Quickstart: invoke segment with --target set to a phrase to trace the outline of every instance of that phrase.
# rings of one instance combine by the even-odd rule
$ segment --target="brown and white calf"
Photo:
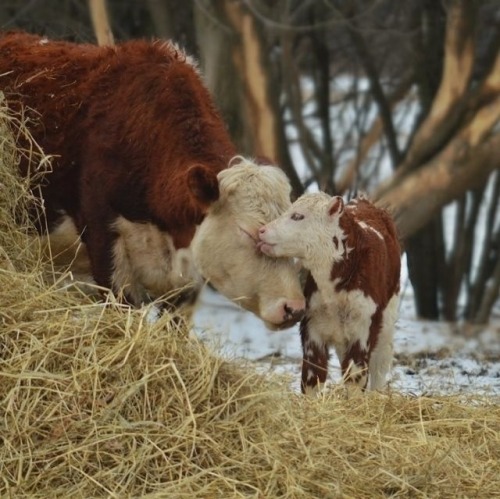
[[[326,381],[330,345],[334,347],[340,361],[343,379],[365,389],[370,377],[370,389],[382,388],[392,360],[392,343],[397,313],[400,284],[401,249],[394,224],[389,214],[362,197],[345,204],[340,196],[331,197],[324,193],[304,194],[280,217],[261,228],[259,234],[261,251],[269,256],[298,258],[309,272],[305,286],[306,312],[300,327],[303,351],[302,379],[301,386],[304,393],[318,390]]]

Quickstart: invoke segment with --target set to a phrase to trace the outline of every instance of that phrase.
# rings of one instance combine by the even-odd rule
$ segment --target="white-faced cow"
[[[300,328],[303,351],[302,392],[315,392],[326,380],[330,345],[334,347],[339,358],[344,380],[365,389],[370,377],[370,389],[382,388],[392,360],[392,343],[397,312],[400,282],[401,251],[394,223],[388,213],[363,198],[354,199],[346,205],[341,197],[331,197],[324,193],[304,194],[279,218],[259,230],[260,250],[272,257],[298,257],[309,272],[305,288],[307,307]]]
[[[274,219],[290,207],[290,186],[287,178],[281,170],[273,166],[256,166],[251,162],[242,158],[235,158],[239,163],[218,173],[219,187],[219,199],[211,205],[204,220],[197,230],[191,246],[195,264],[203,276],[227,297],[263,318],[270,329],[275,329],[277,325],[291,326],[304,315],[305,301],[298,280],[298,271],[292,260],[272,258],[262,254],[258,249],[258,231],[262,225]]]
[[[38,223],[39,231],[60,232],[66,227],[79,235],[86,251],[94,280],[103,287],[110,288],[125,301],[134,305],[169,292],[191,279],[190,248],[197,227],[210,209],[216,219],[226,209],[226,224],[210,224],[217,235],[205,229],[199,231],[195,247],[202,272],[219,290],[275,327],[289,326],[302,316],[305,304],[297,274],[291,263],[273,262],[255,249],[258,227],[286,209],[290,188],[284,175],[275,167],[262,167],[241,158],[229,167],[236,150],[193,61],[170,42],[134,40],[110,48],[56,41],[20,32],[0,33],[0,88],[12,110],[26,110],[30,132],[45,152],[53,157],[52,168],[36,192],[44,199],[45,215]],[[251,171],[248,192],[231,189],[226,170],[237,171],[239,162],[246,171]],[[232,211],[233,198],[250,194],[254,197],[248,212]],[[31,176],[33,165],[23,158],[20,167],[22,174]],[[246,250],[242,251],[241,231],[248,235]],[[274,210],[266,207],[276,199]]]

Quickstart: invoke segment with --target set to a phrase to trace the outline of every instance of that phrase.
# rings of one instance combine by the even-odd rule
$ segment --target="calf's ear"
[[[205,166],[199,164],[190,167],[187,172],[187,184],[192,195],[203,208],[207,208],[214,202],[218,200],[219,196],[219,186],[217,177],[215,173]]]
[[[339,216],[343,213],[344,209],[344,203],[343,199],[339,196],[333,196],[331,200],[330,201],[328,208],[328,212],[330,216]]]

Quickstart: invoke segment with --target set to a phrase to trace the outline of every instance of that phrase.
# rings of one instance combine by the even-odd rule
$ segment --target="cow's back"
[[[210,96],[194,66],[184,53],[169,42],[134,40],[111,47],[48,40],[35,35],[13,32],[0,36],[0,89],[4,90],[10,106],[19,109],[21,105],[31,109],[30,132],[46,154],[54,156],[49,185],[44,187],[43,196],[46,202],[49,223],[61,209],[69,213],[78,223],[82,200],[81,187],[93,182],[93,178],[99,177],[99,183],[91,192],[92,197],[106,197],[116,211],[133,220],[152,220],[162,228],[187,227],[191,238],[196,223],[201,220],[202,213],[192,200],[186,180],[186,169],[199,163],[216,173],[225,168],[236,152],[224,124],[215,109]],[[26,172],[29,163],[22,163],[21,168]]]
[[[54,42],[38,36],[19,32],[10,32],[0,36],[0,88],[5,94],[11,108],[18,110],[23,106],[30,115],[30,132],[46,153],[54,155],[64,155],[64,149],[71,141],[71,126],[77,116],[81,115],[89,96],[92,79],[92,70],[99,68],[109,49],[98,48],[90,45],[77,45],[62,41]]]
[[[17,32],[8,32],[0,37],[0,87],[7,96],[10,105],[21,104],[36,111],[40,117],[38,128],[31,122],[31,131],[46,153],[61,156],[60,164],[75,158],[74,143],[85,143],[82,129],[97,128],[104,122],[101,131],[112,148],[120,141],[122,154],[129,161],[133,159],[155,160],[159,158],[140,156],[154,155],[159,156],[169,149],[172,157],[180,151],[206,156],[208,150],[218,150],[212,156],[224,156],[225,162],[236,153],[214,108],[208,92],[201,82],[196,70],[184,53],[168,42],[150,42],[142,40],[132,40],[113,47],[100,47],[89,44],[76,44],[64,41],[50,41],[40,36]],[[168,140],[168,145],[162,149],[160,140]],[[72,129],[79,138],[71,141]],[[215,139],[214,147],[205,147]],[[207,137],[205,143],[201,143],[200,137]],[[163,161],[168,167],[170,157]]]

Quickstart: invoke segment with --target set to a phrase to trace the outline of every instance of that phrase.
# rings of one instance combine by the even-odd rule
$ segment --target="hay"
[[[309,400],[288,391],[286,378],[264,378],[248,366],[222,361],[188,333],[188,328],[166,316],[153,324],[148,323],[148,310],[131,311],[113,302],[101,303],[78,291],[65,276],[56,274],[40,257],[40,250],[25,216],[19,216],[19,209],[33,205],[25,183],[18,180],[11,132],[16,122],[0,108],[1,239],[0,282],[0,495],[12,497],[305,497],[497,497],[500,486],[500,412],[497,399],[462,397],[410,398],[389,392],[344,400],[342,389],[334,389],[319,400]]]

